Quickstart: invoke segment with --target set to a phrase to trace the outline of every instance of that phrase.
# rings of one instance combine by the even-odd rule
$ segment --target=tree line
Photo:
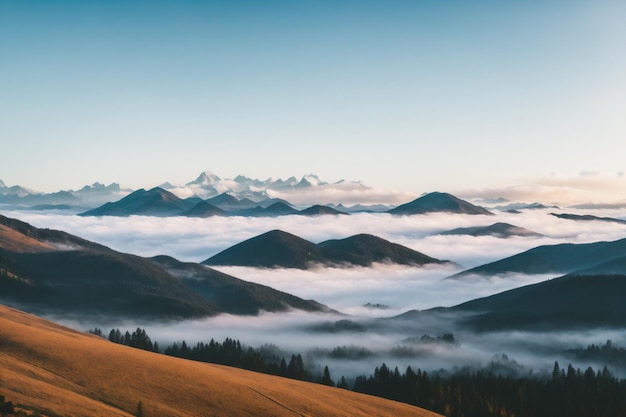
[[[251,347],[244,348],[238,340],[226,338],[222,344],[212,339],[209,343],[200,342],[190,348],[185,341],[170,345],[162,352],[167,355],[204,362],[220,364],[275,375],[334,386],[402,402],[421,407],[452,417],[626,417],[626,380],[615,377],[606,367],[596,371],[590,367],[584,370],[574,368],[571,364],[563,369],[556,361],[550,375],[516,377],[489,369],[479,370],[460,370],[453,373],[440,372],[434,373],[408,367],[403,373],[397,367],[392,370],[384,363],[368,376],[362,375],[350,382],[342,376],[336,384],[327,365],[321,373],[314,374],[306,366],[300,354],[294,354],[288,359],[276,353],[276,349],[255,349]],[[157,343],[152,343],[143,329],[138,329],[132,333],[112,330],[107,338],[114,342],[152,351],[159,352]],[[588,349],[589,353],[603,350],[592,345]],[[609,343],[604,351],[620,349]],[[101,331],[89,331],[104,337]]]

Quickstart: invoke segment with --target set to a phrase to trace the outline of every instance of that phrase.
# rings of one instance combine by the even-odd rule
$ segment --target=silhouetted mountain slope
[[[506,238],[514,236],[523,236],[527,237],[530,236],[537,237],[542,235],[540,234],[528,229],[512,225],[511,224],[498,222],[488,226],[469,227],[465,228],[459,228],[440,233],[443,235],[469,235],[478,237],[479,236],[493,236],[502,238]]]
[[[6,286],[7,282],[0,282],[3,289],[0,297],[8,303],[27,306],[29,310],[42,312],[51,310],[57,313],[66,313],[105,314],[116,317],[128,316],[173,318],[198,317],[217,314],[219,310],[149,260],[131,255],[117,253],[112,251],[108,253],[87,251],[62,251],[36,254],[16,254],[2,253],[3,257],[9,260],[12,273],[26,281],[18,285],[12,285],[10,289]]]
[[[399,206],[388,211],[388,213],[399,215],[408,215],[429,213],[436,212],[447,212],[467,214],[478,215],[491,215],[494,214],[485,209],[458,198],[448,193],[432,192],[405,204]]]
[[[224,312],[234,314],[257,314],[260,310],[283,311],[291,308],[309,311],[327,311],[328,309],[313,301],[306,301],[261,285],[249,283],[200,265],[178,262],[172,258],[162,257],[153,260],[114,251],[108,248],[59,231],[35,228],[20,221],[0,216],[0,300],[32,311],[87,315],[106,314],[112,317],[181,318],[209,316]]]
[[[566,276],[515,289],[488,297],[470,301],[448,310],[452,312],[472,313],[464,319],[466,323],[480,329],[519,329],[528,328],[548,330],[593,327],[626,327],[626,275],[600,275],[598,276]]]
[[[313,243],[292,234],[278,230],[273,230],[239,243],[202,262],[207,265],[233,265],[263,267],[280,267],[305,269],[312,263],[320,263],[324,261],[321,249]]]
[[[613,223],[626,224],[626,220],[617,219],[608,217],[599,217],[591,215],[581,215],[562,213],[563,214],[553,213],[549,213],[553,216],[563,219],[579,221],[598,221],[609,222]]]
[[[159,256],[151,259],[171,274],[181,280],[185,285],[217,307],[221,311],[233,314],[256,315],[261,311],[280,312],[292,309],[307,311],[331,311],[329,308],[312,300],[304,300],[298,297],[261,285],[241,280],[199,264],[181,262],[173,258],[165,256]]]
[[[202,262],[208,265],[234,265],[258,267],[277,267],[307,269],[315,264],[334,265],[347,264],[351,265],[368,266],[375,262],[385,262],[402,264],[421,265],[428,263],[439,263],[448,262],[435,259],[416,251],[371,235],[363,234],[354,236],[344,239],[326,241],[317,245],[294,235],[278,230],[273,230],[235,245]]]
[[[342,239],[329,240],[317,244],[322,250],[323,255],[332,263],[346,263],[354,265],[368,266],[375,262],[385,262],[408,265],[422,265],[430,263],[441,263],[446,262],[431,257],[406,247],[369,234],[361,234]]]
[[[189,201],[182,200],[170,192],[158,187],[156,187],[147,191],[143,189],[138,190],[116,202],[107,203],[99,207],[79,214],[83,216],[118,216],[141,215],[164,216],[177,215],[190,208],[193,204],[193,200]]]
[[[603,263],[596,265],[592,266],[592,267],[574,271],[567,275],[626,275],[626,255],[621,257],[615,258]]]
[[[463,276],[475,274],[484,275],[495,275],[513,272],[532,274],[559,273],[567,273],[601,264],[610,260],[623,256],[626,251],[626,238],[611,242],[600,242],[585,244],[564,244],[540,246],[507,258],[470,269],[454,275],[453,278],[458,278]]]
[[[297,214],[298,210],[295,209],[286,203],[284,202],[276,202],[266,207],[262,211],[263,215],[270,216],[286,215]]]
[[[19,233],[36,240],[53,246],[57,249],[82,249],[96,251],[111,251],[108,247],[89,241],[62,231],[43,228],[38,228],[34,227],[29,224],[16,219],[10,218],[0,215],[0,224],[1,224]],[[4,249],[10,250],[8,247]]]
[[[205,201],[200,201],[194,206],[190,209],[182,214],[183,216],[190,217],[202,217],[223,216],[227,214],[225,211]]]
[[[300,211],[298,214],[307,216],[326,215],[348,215],[348,214],[335,209],[331,207],[320,205],[315,205]]]

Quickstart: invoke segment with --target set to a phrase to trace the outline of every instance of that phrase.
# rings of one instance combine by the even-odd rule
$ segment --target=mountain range
[[[306,191],[307,189],[343,191],[351,193],[369,190],[369,188],[357,181],[348,181],[342,180],[332,183],[322,181],[317,175],[311,174],[304,176],[299,180],[292,176],[286,180],[269,178],[265,180],[259,180],[240,175],[232,179],[223,179],[209,171],[202,173],[194,180],[182,185],[173,185],[169,183],[163,183],[159,187],[184,199],[194,196],[204,200],[226,193],[235,197],[239,200],[250,199],[257,202],[275,198],[275,194],[297,191]],[[77,190],[66,190],[50,193],[37,192],[18,185],[8,186],[0,180],[0,204],[22,208],[37,209],[67,209],[94,208],[109,202],[116,201],[136,190],[123,188],[117,183],[106,185],[97,182]]]
[[[316,244],[289,233],[279,230],[272,230],[239,243],[225,250],[202,262],[206,265],[231,265],[272,268],[290,268],[307,269],[320,264],[330,266],[369,266],[375,263],[391,263],[409,265],[439,264],[449,262],[433,258],[408,248],[369,234],[361,234],[342,239],[329,240]]]
[[[233,196],[225,193],[209,199],[203,200],[196,196],[182,199],[170,192],[159,187],[148,190],[140,189],[115,202],[111,202],[79,214],[83,216],[124,216],[137,215],[166,217],[171,216],[204,217],[232,215],[236,216],[267,217],[295,214],[310,216],[347,214],[327,206],[315,205],[303,210],[297,210],[286,201],[278,199],[270,199],[257,202],[247,199],[240,200]]]
[[[298,309],[306,311],[330,311],[327,307],[313,301],[307,301],[258,284],[250,283],[197,264],[183,263],[172,258],[160,257],[151,259],[118,252],[106,247],[60,231],[36,228],[17,220],[0,216],[0,299],[7,304],[26,308],[30,311],[88,315],[106,314],[112,317],[183,318],[210,316],[223,313],[256,315],[261,311],[285,311],[289,309]]]

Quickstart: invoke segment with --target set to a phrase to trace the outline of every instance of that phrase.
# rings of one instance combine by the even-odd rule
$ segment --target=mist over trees
[[[520,367],[505,355],[482,369],[459,369],[452,371],[429,371],[408,367],[402,373],[396,366],[393,370],[384,363],[375,369],[372,374],[359,376],[352,380],[342,376],[335,381],[328,366],[324,366],[323,370],[311,371],[300,354],[287,354],[274,346],[264,346],[260,348],[244,347],[238,340],[227,338],[222,343],[212,340],[208,343],[200,342],[190,347],[185,341],[174,343],[164,349],[163,354],[203,362],[219,364],[342,388],[406,403],[431,410],[452,417],[626,417],[626,380],[615,377],[606,366],[597,370],[589,367],[584,370],[574,368],[571,364],[564,368],[556,361],[551,371],[534,375],[530,372],[516,375],[507,366]],[[158,343],[151,341],[145,330],[138,328],[134,331],[122,333],[119,329],[112,329],[106,338],[113,342],[159,353]],[[585,349],[571,350],[571,354],[599,356],[623,355],[626,350],[608,341],[604,346],[591,345]],[[453,335],[447,334],[439,339],[449,343],[455,343]],[[105,338],[100,328],[88,331]]]

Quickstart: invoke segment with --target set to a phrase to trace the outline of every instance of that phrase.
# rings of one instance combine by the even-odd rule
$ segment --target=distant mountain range
[[[117,201],[108,203],[80,214],[84,216],[127,216],[132,215],[201,217],[222,216],[226,215],[268,217],[298,214],[308,216],[331,215],[344,215],[349,214],[338,209],[338,206],[314,205],[299,211],[286,200],[273,198],[256,202],[247,198],[241,199],[226,193],[204,200],[196,196],[182,199],[171,192],[159,187],[148,190],[140,189]],[[481,207],[475,206],[450,194],[436,192],[428,194],[408,203],[393,209],[385,211],[388,213],[406,215],[440,212],[448,212],[466,214],[493,214]]]
[[[439,233],[442,235],[468,235],[477,237],[480,236],[492,236],[502,238],[507,238],[515,236],[526,237],[538,237],[542,235],[531,230],[506,223],[499,222],[486,226],[459,228]]]
[[[598,273],[626,273],[626,270],[615,269],[620,263],[612,263],[626,256],[626,238],[610,242],[600,242],[584,244],[564,244],[540,246],[510,257],[480,266],[455,274],[450,278],[460,278],[471,275],[479,275],[492,276],[510,273],[539,274],[562,273],[575,273],[579,271],[593,271],[594,267]]]
[[[291,309],[310,311],[330,311],[327,307],[313,301],[307,301],[258,284],[250,283],[197,264],[179,262],[172,258],[160,257],[150,259],[118,252],[103,246],[60,231],[36,228],[17,220],[0,216],[0,301],[31,311],[89,315],[106,314],[112,317],[181,318],[212,316],[220,313],[243,314],[257,314],[261,311],[284,311]]]
[[[419,265],[448,262],[433,258],[403,246],[396,244],[375,236],[364,234],[357,235],[343,239],[329,240],[316,244],[289,233],[279,230],[273,230],[239,243],[202,262],[207,265],[231,265],[274,268],[292,268],[307,269],[318,264],[334,266],[369,266],[375,263],[383,262],[408,265]]]
[[[318,215],[328,215],[347,214],[327,206],[316,205],[303,210],[297,210],[284,200],[270,199],[258,202],[247,199],[240,200],[228,194],[222,194],[204,201],[196,196],[185,199],[181,199],[172,193],[159,187],[148,190],[141,189],[134,192],[118,201],[107,203],[97,208],[89,210],[80,214],[82,216],[118,216],[141,215],[166,217],[171,216],[204,217],[233,215],[238,216],[262,216],[269,217],[294,214],[313,216]]]
[[[239,175],[232,179],[223,179],[209,171],[202,173],[194,180],[182,185],[173,185],[166,182],[158,187],[176,195],[183,199],[194,197],[204,200],[224,194],[232,195],[242,202],[247,199],[254,202],[269,200],[276,198],[274,194],[297,191],[305,191],[309,189],[343,191],[351,193],[370,190],[358,181],[348,181],[342,180],[332,183],[324,182],[317,176],[313,174],[305,175],[299,180],[292,176],[286,180],[276,179],[259,180]],[[119,184],[113,183],[107,186],[99,183],[85,186],[78,190],[65,190],[52,193],[43,193],[34,191],[18,185],[12,186],[7,186],[0,180],[0,204],[36,210],[91,208],[103,205],[104,203],[116,201],[135,191],[127,188],[121,188]]]

